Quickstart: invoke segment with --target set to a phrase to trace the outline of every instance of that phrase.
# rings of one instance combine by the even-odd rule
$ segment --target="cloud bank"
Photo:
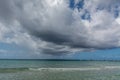
[[[55,55],[67,54],[80,52],[87,51],[99,50],[115,48],[119,48],[120,46],[120,15],[119,17],[120,11],[120,0],[106,0],[108,1],[102,0],[72,0],[74,1],[68,0],[0,0],[0,42],[9,43],[14,43],[20,46],[22,46],[26,48],[33,53],[35,53],[42,54],[40,53]]]

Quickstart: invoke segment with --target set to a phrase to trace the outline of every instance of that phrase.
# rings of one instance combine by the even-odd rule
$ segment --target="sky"
[[[0,59],[5,59],[3,58],[12,59],[82,59],[87,60],[91,59],[93,60],[100,59],[100,60],[107,59],[105,60],[112,59],[116,60],[120,59],[120,5],[120,0],[67,0],[0,0]]]

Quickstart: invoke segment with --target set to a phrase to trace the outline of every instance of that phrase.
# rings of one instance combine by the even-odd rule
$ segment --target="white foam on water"
[[[45,70],[50,71],[86,71],[95,70],[99,70],[112,69],[120,69],[120,66],[103,66],[103,67],[89,68],[29,68],[29,70],[36,71],[42,71],[44,70],[47,71]]]
[[[105,69],[120,69],[120,66],[105,66]]]
[[[82,71],[95,70],[100,70],[102,68],[29,68],[29,70],[38,71],[44,70],[53,71],[71,71],[75,70],[78,71]]]

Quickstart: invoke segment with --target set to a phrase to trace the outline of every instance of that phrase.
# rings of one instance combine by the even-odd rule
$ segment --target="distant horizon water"
[[[35,58],[37,59],[29,59],[31,58],[27,59],[23,59],[19,58],[21,59],[16,58],[18,59],[14,58],[0,58],[0,60],[34,60],[47,61],[120,61],[120,59],[55,59],[51,58],[41,59]]]

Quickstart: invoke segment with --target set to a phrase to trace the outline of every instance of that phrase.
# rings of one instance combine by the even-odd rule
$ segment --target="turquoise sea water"
[[[31,60],[0,60],[0,80],[119,80],[120,78],[120,62],[110,61],[49,61]]]

